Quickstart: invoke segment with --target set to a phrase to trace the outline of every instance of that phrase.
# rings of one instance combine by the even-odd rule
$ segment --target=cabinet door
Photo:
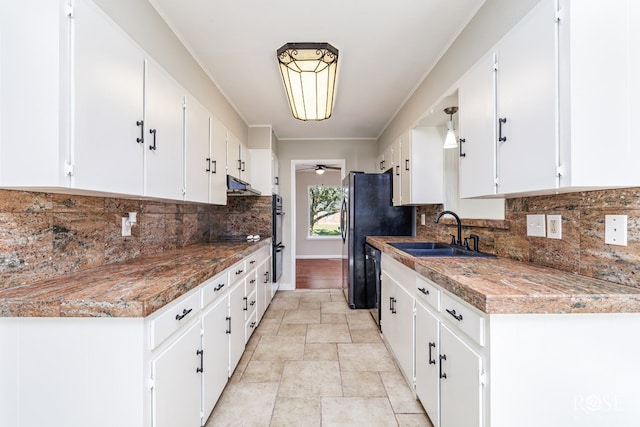
[[[400,366],[406,377],[412,382],[414,375],[414,302],[413,296],[400,285],[396,285],[394,304],[395,317],[396,316],[393,333],[394,352]]]
[[[229,349],[229,376],[233,373],[244,351],[245,343],[245,302],[245,280],[241,280],[232,285],[229,302],[230,306],[229,313],[230,318]]]
[[[202,397],[204,420],[208,419],[228,380],[229,374],[229,334],[226,333],[228,325],[227,317],[228,315],[228,297],[221,297],[211,309],[204,314],[202,318],[203,334],[203,348],[204,354],[202,379]]]
[[[146,61],[145,96],[145,190],[144,195],[148,196],[178,200],[183,199],[183,140],[184,92],[168,74],[152,61]]]
[[[213,115],[211,118],[211,142],[210,147],[211,171],[209,193],[209,202],[215,204],[222,205],[226,204],[227,199],[226,188],[226,169],[227,147],[227,135],[226,130],[222,124]]]
[[[191,96],[187,96],[185,114],[185,200],[205,203],[209,202],[209,183],[212,167],[212,162],[210,154],[210,116],[207,110]]]
[[[227,131],[227,174],[239,179],[240,179],[241,175],[242,166],[241,155],[241,149],[240,142],[234,135]]]
[[[393,167],[392,194],[393,205],[397,206],[401,205],[401,200],[402,196],[401,189],[401,164],[402,154],[401,139],[399,138],[393,143],[392,150]]]
[[[440,337],[440,354],[439,358],[441,377],[441,427],[470,427],[482,425],[482,386],[480,381],[482,370],[482,361],[481,356],[459,338],[450,330],[445,325],[441,324]],[[464,402],[464,410],[461,410],[461,402]]]
[[[257,321],[259,322],[262,318],[269,302],[267,299],[267,285],[270,289],[270,281],[268,277],[268,266],[269,258],[261,263],[258,267],[257,272],[257,290],[256,288],[257,296]]]
[[[201,400],[201,374],[195,370],[200,367],[200,356],[197,352],[201,347],[200,324],[196,323],[189,328],[172,343],[169,348],[152,361],[152,375],[155,383],[152,392],[153,427],[199,426],[201,422],[200,412]]]
[[[490,195],[496,194],[495,180],[496,176],[495,125],[495,88],[494,55],[488,55],[476,64],[460,82],[458,94],[459,100],[459,141],[460,145],[459,174],[459,194],[461,198]]]
[[[416,304],[415,349],[415,363],[416,393],[434,426],[439,426],[440,410],[440,403],[439,399],[440,383],[438,367],[439,363],[438,357],[439,353],[439,320],[426,308],[419,303]]]
[[[498,193],[504,194],[557,188],[558,141],[556,129],[557,107],[557,84],[558,68],[556,59],[557,45],[555,11],[555,0],[544,0],[529,13],[498,45],[497,72],[497,102],[498,118],[507,119],[505,123],[496,123],[505,141],[498,141]]]
[[[381,276],[381,294],[380,307],[381,327],[381,331],[389,343],[391,342],[394,328],[393,301],[395,294],[396,284],[386,272],[382,271]]]
[[[408,204],[412,202],[412,182],[411,175],[413,172],[413,161],[412,156],[413,152],[412,147],[412,140],[410,132],[404,132],[401,137],[400,148],[401,155],[400,172],[401,182],[400,189],[401,193],[400,200],[401,204]],[[426,185],[428,183],[422,183]]]
[[[249,182],[251,181],[250,177],[251,163],[251,158],[249,150],[247,145],[241,142],[240,143],[240,162],[241,166],[240,173],[240,179]]]
[[[143,120],[143,85],[144,61],[142,52],[89,0],[74,1],[74,92],[72,162],[74,166],[71,185],[75,188],[141,196],[143,181],[143,143],[137,141],[142,137],[143,125],[136,122]],[[145,140],[150,139],[144,134]]]

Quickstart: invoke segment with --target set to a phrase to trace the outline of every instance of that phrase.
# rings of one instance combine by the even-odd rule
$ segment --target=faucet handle
[[[451,237],[451,242],[450,244],[452,245],[456,245],[456,236],[452,234],[450,235]]]
[[[471,233],[468,238],[472,239],[473,241],[473,250],[477,252],[479,251],[479,237],[477,234]],[[465,242],[467,242],[467,238],[465,238]],[[467,249],[468,247],[468,242],[467,244]]]

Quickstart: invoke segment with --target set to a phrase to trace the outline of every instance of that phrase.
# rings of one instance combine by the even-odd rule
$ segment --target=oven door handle
[[[281,251],[287,247],[283,245],[280,245],[275,248],[276,250],[276,252],[283,252]]]

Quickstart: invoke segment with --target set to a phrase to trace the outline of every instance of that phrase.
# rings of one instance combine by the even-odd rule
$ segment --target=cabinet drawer
[[[254,309],[253,315],[246,320],[245,327],[245,344],[246,344],[257,327],[257,319],[256,314]]]
[[[253,271],[246,277],[245,294],[246,295],[248,295],[254,292],[255,292],[257,284],[257,276],[255,271]]]
[[[415,282],[417,274],[414,270],[402,264],[384,253],[382,253],[381,264],[382,271],[386,272],[388,276],[410,293],[413,294],[415,286]]]
[[[247,272],[246,263],[246,259],[235,264],[229,268],[229,280],[230,284],[236,283],[246,277]]]
[[[190,320],[197,315],[200,309],[200,292],[195,292],[189,295],[171,303],[166,307],[156,316],[154,315],[150,322],[150,334],[151,340],[150,345],[151,349],[155,349],[162,342]]]
[[[484,346],[484,336],[485,320],[483,316],[475,311],[467,304],[443,292],[441,297],[442,303],[442,318],[477,342],[479,345]]]
[[[221,295],[227,291],[229,287],[229,270],[225,270],[224,272],[213,277],[204,282],[202,286],[202,307],[205,307],[216,299]]]
[[[244,298],[244,306],[245,320],[247,320],[252,317],[255,317],[256,307],[257,296],[257,292],[254,291],[254,292],[250,294]]]
[[[415,294],[417,299],[424,302],[429,305],[436,310],[440,312],[440,289],[434,283],[427,279],[423,277],[418,275],[416,278],[416,290]]]

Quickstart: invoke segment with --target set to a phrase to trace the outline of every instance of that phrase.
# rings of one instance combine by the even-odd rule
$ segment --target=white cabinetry
[[[277,156],[277,152],[278,140],[271,126],[253,126],[249,128],[249,149],[251,157],[251,176],[249,181],[254,189],[260,192],[264,195],[279,194],[279,164]]]
[[[385,172],[394,166],[393,161],[393,145],[389,145],[383,152],[379,154],[377,158],[376,169],[380,172]]]
[[[185,200],[205,203],[226,204],[226,131],[219,121],[214,117],[192,96],[188,95],[185,112]]]
[[[200,323],[195,323],[184,332],[179,335],[166,350],[152,360],[152,366],[151,371],[154,382],[152,390],[153,427],[171,427],[179,425],[190,426],[198,426],[201,422],[200,412],[201,390],[201,374],[199,370],[201,365],[201,346]]]
[[[249,157],[249,153],[247,145],[234,135],[227,131],[227,174],[244,181],[248,181],[250,177]]]
[[[245,343],[245,306],[246,302],[245,295],[245,279],[243,274],[244,266],[244,260],[241,265],[237,265],[230,271],[231,281],[231,287],[229,295],[229,326],[228,330],[229,338],[229,376],[233,373],[244,351]]]
[[[424,407],[434,426],[439,426],[440,414],[439,396],[440,390],[439,363],[440,323],[439,318],[435,315],[421,303],[416,301],[415,350],[415,386],[416,394]]]
[[[202,317],[203,341],[203,362],[202,389],[203,421],[207,420],[211,413],[227,382],[229,375],[229,362],[228,358],[229,350],[229,335],[227,334],[228,320],[228,299],[225,294],[225,298],[219,298],[210,308],[206,309]]]
[[[640,6],[637,2],[618,0],[605,6],[592,2],[542,0],[483,58],[461,80],[459,86],[461,155],[460,164],[460,197],[526,194],[541,194],[582,189],[640,185],[640,172],[631,161],[639,152],[637,134],[630,131],[633,127],[632,112],[637,109],[640,90],[638,74],[631,71],[639,69],[638,50],[631,40],[638,40],[637,25],[640,20]],[[608,57],[609,61],[593,61],[593,57]],[[594,30],[593,22],[598,22],[598,28]],[[603,108],[616,104],[619,108]]]

